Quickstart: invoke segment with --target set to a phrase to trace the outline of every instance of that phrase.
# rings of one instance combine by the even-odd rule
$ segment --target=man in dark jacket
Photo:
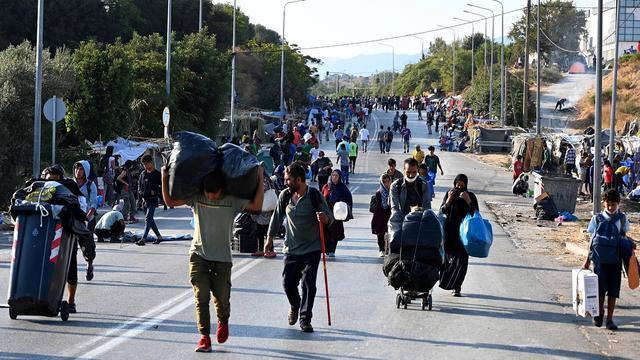
[[[142,157],[141,161],[145,169],[145,171],[141,173],[138,185],[139,189],[138,193],[143,198],[145,209],[145,229],[142,237],[136,244],[143,247],[145,245],[147,236],[150,230],[153,230],[156,236],[154,244],[158,244],[162,241],[162,237],[155,222],[154,218],[155,210],[158,206],[161,193],[161,175],[154,165],[152,156],[148,154]]]

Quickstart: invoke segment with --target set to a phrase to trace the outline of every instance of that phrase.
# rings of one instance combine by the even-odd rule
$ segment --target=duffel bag
[[[174,199],[185,200],[201,192],[203,178],[216,169],[219,160],[215,142],[209,138],[203,135],[186,131],[181,131],[174,134],[174,141],[168,164],[169,170],[169,194]]]

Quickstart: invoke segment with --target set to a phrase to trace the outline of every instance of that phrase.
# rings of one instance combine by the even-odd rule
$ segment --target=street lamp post
[[[472,28],[471,44],[472,48],[472,52],[471,71],[471,80],[473,83],[474,77],[475,57],[475,44],[474,46],[475,40],[475,35],[474,22],[473,22],[463,19],[456,17],[453,18],[456,20],[458,20],[466,23],[471,22]]]
[[[441,25],[437,25],[438,27],[451,30],[453,33],[452,52],[453,56],[452,77],[452,91],[453,95],[451,96],[455,96],[455,77],[456,57],[455,45],[456,43],[456,34],[454,29],[452,28]]]
[[[489,110],[489,114],[490,118],[493,118],[493,74],[494,52],[494,32],[495,14],[491,9],[471,4],[466,5],[491,12],[492,16],[492,21],[491,44],[490,67],[490,91]]]
[[[421,60],[424,60],[425,56],[424,55],[424,40],[421,38],[417,36],[410,36],[412,37],[420,40],[421,42]]]
[[[42,59],[43,43],[44,21],[44,0],[38,0],[38,10],[36,47],[35,92],[34,126],[34,139],[32,173],[32,178],[38,178],[40,173],[40,156],[41,134],[41,125],[42,103],[41,97],[42,95]]]
[[[609,161],[613,164],[615,138],[616,118],[615,114],[616,112],[617,90],[618,71],[619,63],[618,59],[619,53],[619,26],[620,0],[616,0],[616,15],[615,19],[616,23],[615,30],[615,43],[614,62],[613,77],[612,94],[611,101],[610,124],[609,154]]]
[[[538,0],[537,13],[537,36],[536,69],[536,83],[537,87],[536,96],[536,134],[539,135],[541,134],[540,108],[540,98],[541,100],[540,91],[541,80],[540,77],[541,60],[540,45],[540,28],[541,24],[540,17],[540,0]]]
[[[202,30],[203,16],[203,0],[200,0],[199,3],[199,28],[198,26],[199,31]]]
[[[233,141],[234,131],[234,124],[235,102],[235,90],[236,56],[235,48],[236,38],[236,0],[234,0],[233,9],[232,34],[232,51],[231,76],[230,115],[231,131],[230,135],[231,141]]]
[[[282,28],[281,55],[281,65],[280,88],[280,111],[283,115],[285,110],[284,103],[284,56],[285,34],[285,26],[286,6],[293,3],[302,2],[307,0],[295,0],[286,2],[283,6]]]
[[[172,0],[168,0],[167,19],[167,28],[166,51],[166,79],[165,79],[167,103],[168,103],[170,95],[170,78],[171,68],[170,70],[171,64],[171,31],[172,9]]]
[[[392,94],[390,95],[395,95],[395,51],[394,46],[383,43],[379,43],[379,45],[390,47],[392,50]]]
[[[506,123],[506,68],[504,65],[504,8],[502,2],[498,0],[491,0],[498,3],[499,3],[501,7],[501,28],[502,26],[501,34],[501,58],[500,62],[501,86],[501,92],[500,96],[501,102],[500,114],[501,120],[501,124],[503,127]]]
[[[487,42],[488,38],[487,24],[488,18],[485,16],[481,14],[469,11],[470,10],[464,10],[464,12],[473,15],[477,16],[485,20],[485,38],[484,57],[484,63],[486,69],[487,63],[487,50],[488,46]]]
[[[596,78],[595,101],[595,124],[594,145],[595,149],[594,160],[593,184],[599,184],[593,187],[593,214],[598,214],[601,209],[601,201],[600,197],[601,191],[600,184],[602,177],[601,150],[602,107],[602,51],[603,29],[603,0],[598,0],[597,7],[597,17],[596,54],[597,58],[596,65]],[[615,134],[611,134],[613,137]]]

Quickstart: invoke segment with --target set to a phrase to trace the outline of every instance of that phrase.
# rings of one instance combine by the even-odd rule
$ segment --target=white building
[[[640,0],[620,0],[620,15],[619,20],[620,24],[619,45],[619,56],[632,46],[635,50],[637,44],[640,40]],[[603,57],[605,62],[612,60],[614,56],[615,48],[615,19],[616,1],[610,1],[604,4],[603,17]],[[588,34],[581,42],[580,49],[586,55],[593,56],[596,52],[597,22],[597,8],[587,9],[587,22],[586,26]]]

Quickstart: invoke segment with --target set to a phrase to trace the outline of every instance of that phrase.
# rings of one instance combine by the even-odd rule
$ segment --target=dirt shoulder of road
[[[579,199],[574,214],[579,220],[560,224],[554,221],[536,220],[533,206],[533,199],[514,196],[514,202],[485,202],[495,215],[499,224],[509,236],[516,246],[533,254],[542,254],[554,257],[564,266],[578,266],[584,260],[588,248],[589,238],[586,230],[592,215],[592,202],[585,199]],[[631,222],[631,229],[629,236],[634,239],[640,239],[640,224],[636,221],[640,216],[640,204],[624,199],[620,209],[626,213]]]

